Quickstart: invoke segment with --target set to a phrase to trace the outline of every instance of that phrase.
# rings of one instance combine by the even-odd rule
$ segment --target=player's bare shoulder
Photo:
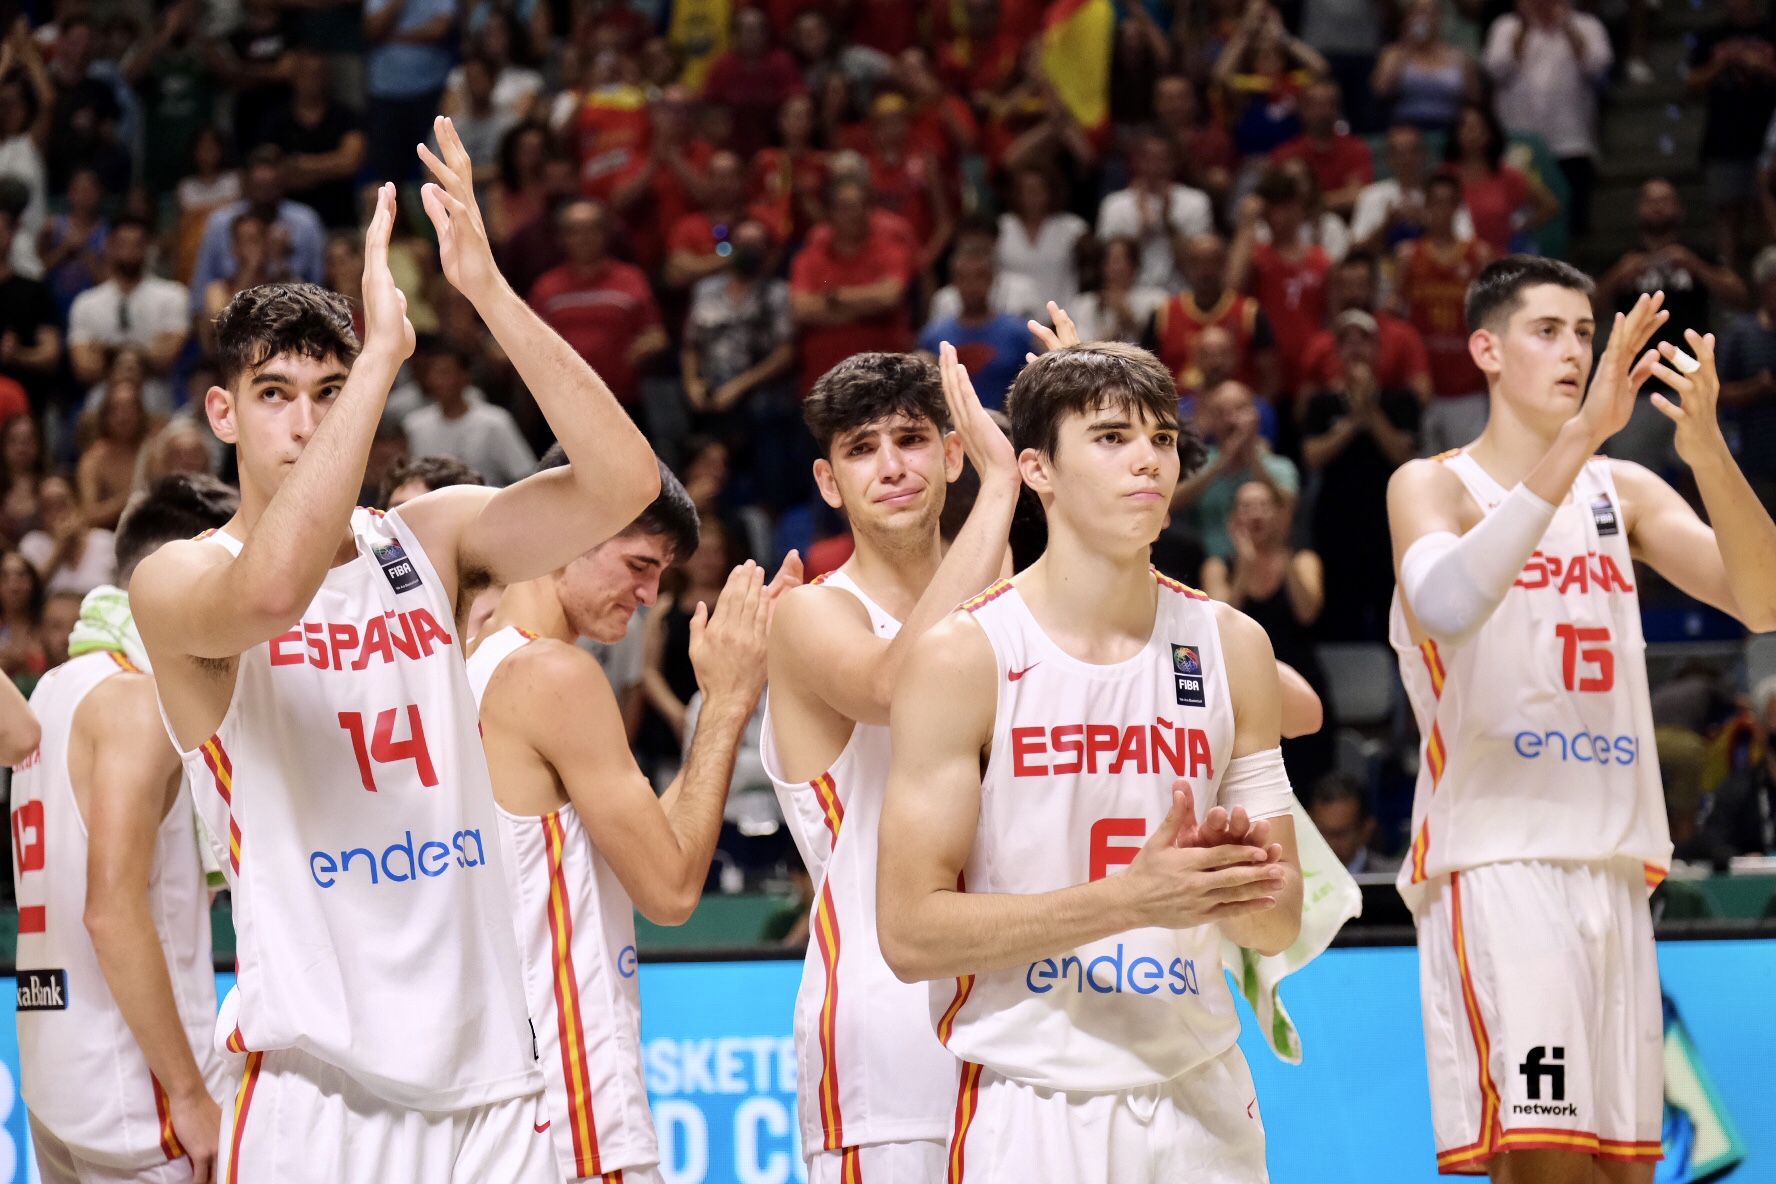
[[[861,600],[846,589],[832,584],[811,581],[786,590],[778,600],[772,621],[772,649],[776,649],[780,638],[786,645],[799,645],[808,638],[849,622],[867,631],[871,629],[869,613]]]
[[[235,658],[205,658],[192,654],[178,641],[188,629],[201,623],[184,621],[190,607],[189,589],[196,580],[234,560],[229,550],[200,538],[175,540],[163,544],[140,561],[129,581],[128,596],[133,620],[163,676],[177,678],[177,667],[166,667],[168,658],[184,658],[194,669],[215,675],[225,675],[233,671]]]
[[[961,608],[945,617],[914,642],[895,689],[896,707],[908,695],[945,703],[972,714],[984,704],[985,717],[990,723],[997,699],[998,663],[987,634],[967,608]]]
[[[571,726],[601,700],[614,703],[614,691],[594,655],[574,644],[550,638],[536,638],[501,661],[489,682],[480,708],[484,722],[512,727],[521,732],[558,723]]]
[[[1428,529],[1445,529],[1455,526],[1460,533],[1472,528],[1482,517],[1481,509],[1472,499],[1461,480],[1446,462],[1460,453],[1458,449],[1434,457],[1412,459],[1396,469],[1389,479],[1387,497],[1389,525],[1397,550],[1401,549],[1403,533],[1415,537]]]

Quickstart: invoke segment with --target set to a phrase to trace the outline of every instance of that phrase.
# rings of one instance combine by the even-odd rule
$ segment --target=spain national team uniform
[[[1663,1044],[1660,994],[1647,895],[1665,874],[1672,851],[1656,759],[1639,611],[1626,526],[1607,460],[1587,462],[1523,572],[1484,626],[1460,644],[1412,643],[1397,592],[1389,629],[1421,735],[1422,755],[1413,812],[1413,842],[1398,883],[1417,920],[1423,1010],[1439,1171],[1480,1175],[1498,1152],[1535,1149],[1576,1151],[1619,1160],[1650,1161],[1660,1158]],[[1480,507],[1489,513],[1507,494],[1468,454],[1459,452],[1442,457]]]
[[[42,727],[40,748],[13,771],[11,800],[19,929],[16,955],[21,1083],[40,1172],[46,1184],[170,1184],[191,1179],[191,1167],[172,1127],[167,1094],[154,1076],[106,983],[84,923],[88,845],[86,826],[75,799],[68,763],[73,720],[82,700],[106,679],[137,668],[121,654],[96,652],[74,658],[43,676],[30,701]],[[200,862],[190,789],[184,782],[159,826],[148,898],[181,1021],[207,1088],[220,1104],[228,1097],[240,1063],[217,1049],[213,1037],[216,1008],[208,892]]]
[[[518,816],[496,806],[529,1010],[535,1024],[549,1098],[550,1127],[557,1159],[567,1179],[622,1184],[658,1184],[659,1151],[643,1078],[633,903],[608,863],[598,853],[571,803],[542,816]],[[501,663],[536,638],[534,634],[509,626],[483,639],[467,665],[477,703]]]
[[[1065,1179],[1093,1184],[1249,1184],[1266,1180],[1264,1133],[1250,1074],[1237,1045],[1239,1022],[1221,964],[1219,929],[1207,925],[1185,930],[1138,928],[1016,968],[930,984],[930,1016],[943,1043],[964,1062],[947,1165],[948,1184]],[[1071,657],[1045,635],[1014,585],[1003,581],[964,605],[990,640],[998,668],[998,700],[976,831],[961,890],[1028,894],[1061,889],[1103,877],[1128,864],[1169,810],[1174,779],[1189,779],[1200,818],[1212,807],[1244,805],[1254,819],[1286,815],[1292,798],[1286,787],[1234,802],[1221,792],[1235,737],[1235,718],[1214,609],[1207,597],[1155,573],[1159,588],[1152,637],[1138,655],[1120,663],[1096,666]]]
[[[889,727],[855,722],[848,744],[826,772],[809,782],[783,780],[767,694],[760,753],[815,889],[815,903],[794,1021],[802,1144],[812,1184],[865,1184],[870,1180],[919,1181],[940,1179],[960,1065],[931,1033],[925,985],[902,983],[889,969],[880,949],[876,925],[877,840],[890,760]],[[877,637],[892,640],[901,626],[841,569],[815,580],[856,597],[866,609]]]
[[[1172,297],[1156,311],[1152,327],[1153,351],[1173,374],[1179,391],[1198,390],[1202,384],[1202,373],[1196,362],[1196,345],[1203,331],[1211,327],[1220,327],[1232,336],[1239,361],[1236,377],[1248,386],[1256,382],[1256,371],[1252,361],[1255,350],[1273,345],[1267,323],[1262,322],[1258,301],[1252,297],[1228,290],[1213,308],[1205,310],[1198,306],[1192,293],[1181,293]]]
[[[248,1059],[225,1118],[218,1179],[226,1184],[278,1181],[557,1181],[541,1073],[526,1012],[491,787],[449,600],[430,561],[397,515],[358,508],[350,521],[358,554],[330,571],[296,627],[239,655],[233,699],[214,735],[181,756],[232,890],[239,980],[222,1004],[217,1039]],[[242,541],[220,531],[209,540],[238,555]]]
[[[1428,357],[1433,390],[1440,399],[1485,393],[1486,381],[1469,354],[1465,307],[1467,289],[1484,265],[1484,248],[1472,240],[1457,243],[1449,251],[1421,238],[1406,245],[1402,269],[1401,285],[1411,294],[1406,316],[1422,337]]]

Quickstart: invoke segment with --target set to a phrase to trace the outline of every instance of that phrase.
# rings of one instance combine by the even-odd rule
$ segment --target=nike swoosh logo
[[[1038,662],[1019,670],[1012,671],[1008,673],[1008,681],[1015,682],[1020,680],[1031,670],[1041,662]]]
[[[552,1121],[546,1121],[540,1124],[533,1124],[534,1133],[544,1133],[549,1130]]]

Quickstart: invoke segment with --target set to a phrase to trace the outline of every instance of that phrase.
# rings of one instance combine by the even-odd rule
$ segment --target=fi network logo
[[[1554,1103],[1565,1103],[1565,1085],[1564,1048],[1560,1046],[1537,1046],[1529,1050],[1519,1069],[1525,1080],[1527,1100],[1532,1104],[1516,1103],[1512,1112],[1521,1114],[1577,1116],[1577,1108],[1575,1104],[1555,1105],[1542,1105],[1543,1096],[1542,1091],[1543,1080],[1547,1079],[1549,1087],[1547,1101]]]

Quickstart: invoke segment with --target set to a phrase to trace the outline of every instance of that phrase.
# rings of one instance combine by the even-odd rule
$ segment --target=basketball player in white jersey
[[[1672,850],[1656,758],[1633,560],[1642,561],[1682,590],[1762,631],[1776,626],[1776,528],[1740,472],[1718,430],[1713,338],[1685,332],[1693,357],[1641,350],[1665,318],[1660,296],[1644,297],[1614,327],[1586,391],[1594,329],[1591,280],[1565,264],[1518,255],[1492,264],[1470,286],[1466,307],[1472,357],[1489,379],[1490,419],[1480,438],[1462,450],[1403,466],[1390,481],[1389,510],[1398,578],[1390,631],[1424,744],[1413,815],[1414,841],[1398,882],[1418,922],[1423,1009],[1439,1170],[1510,1182],[1651,1181],[1660,1154],[1663,1046],[1660,997],[1647,894],[1665,874]],[[1682,404],[1655,394],[1653,403],[1676,423],[1677,452],[1693,471],[1712,529],[1663,480],[1639,465],[1595,455],[1628,421],[1639,388],[1650,375],[1667,382]]]
[[[762,687],[771,597],[800,570],[793,553],[776,589],[765,588],[759,567],[749,562],[733,571],[712,612],[700,605],[692,618],[690,657],[705,699],[688,759],[676,782],[659,798],[632,756],[617,701],[596,659],[575,644],[580,636],[607,643],[620,641],[638,604],[654,604],[662,571],[697,548],[698,513],[679,481],[661,466],[661,494],[627,529],[550,575],[506,588],[468,662],[496,796],[530,1008],[542,1053],[557,1157],[568,1179],[626,1184],[660,1184],[659,1153],[641,1065],[634,911],[658,924],[681,925],[699,901],[716,843],[738,748]],[[544,470],[566,461],[557,447],[542,460]]]
[[[1015,382],[1008,403],[1021,478],[1040,496],[1049,526],[1048,549],[1030,568],[967,602],[914,644],[893,697],[891,770],[881,826],[878,912],[882,953],[902,980],[932,980],[929,1012],[940,1041],[963,1062],[946,1159],[948,1181],[1244,1182],[1265,1180],[1263,1132],[1219,955],[1222,936],[1265,954],[1287,949],[1300,929],[1301,884],[1279,742],[1280,700],[1275,662],[1264,631],[1239,612],[1156,574],[1147,561],[1181,470],[1180,440],[1199,461],[1202,446],[1179,427],[1172,377],[1149,353],[1117,342],[1063,347],[1031,362]]]
[[[200,860],[190,792],[157,713],[153,681],[116,589],[103,588],[90,595],[75,633],[77,655],[43,677],[32,698],[43,723],[43,747],[15,770],[11,806],[19,919],[18,965],[21,1092],[29,1111],[35,1158],[44,1184],[203,1183],[211,1179],[223,1102],[240,1061],[217,1050],[209,894]],[[233,492],[212,478],[178,474],[160,481],[124,518],[115,546],[121,580],[158,545],[220,526],[238,507]]]
[[[658,493],[658,468],[646,441],[596,374],[528,309],[496,271],[471,187],[471,163],[448,120],[437,120],[442,160],[420,149],[438,182],[423,189],[447,278],[472,302],[524,379],[573,463],[499,490],[459,486],[433,491],[388,514],[352,508],[391,382],[415,340],[386,263],[395,192],[385,185],[366,238],[362,351],[344,300],[312,285],[268,285],[241,292],[216,321],[221,383],[205,396],[211,425],[240,457],[242,510],[214,536],[164,547],[138,569],[130,598],[155,669],[163,711],[221,851],[233,896],[240,974],[218,1021],[226,1045],[249,1055],[223,1134],[219,1173],[225,1181],[558,1181],[497,836],[497,819],[459,640],[461,611],[480,585],[518,583],[556,570],[629,523]]]

